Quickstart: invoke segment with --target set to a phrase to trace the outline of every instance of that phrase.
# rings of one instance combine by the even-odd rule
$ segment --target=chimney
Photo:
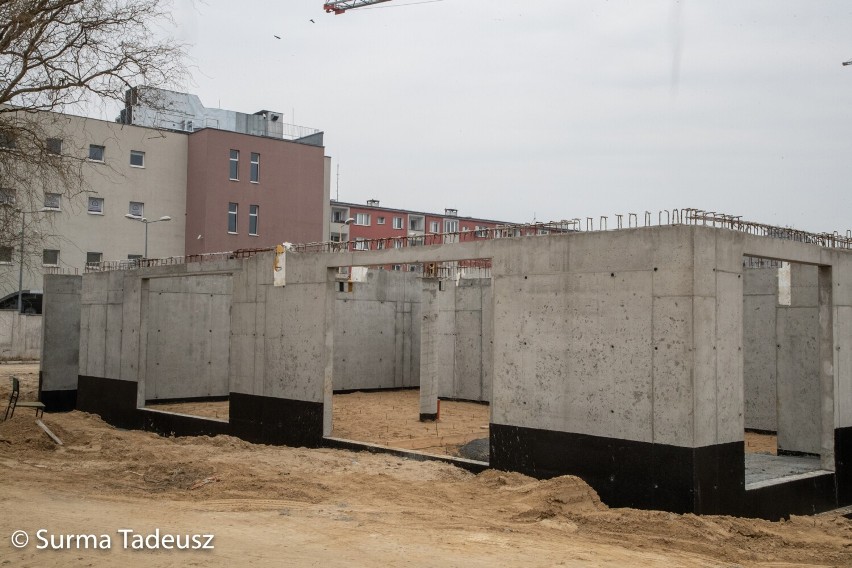
[[[367,201],[367,205],[370,206],[379,206],[380,201],[375,199],[371,199]]]
[[[458,211],[457,209],[445,208],[445,216],[458,216]]]

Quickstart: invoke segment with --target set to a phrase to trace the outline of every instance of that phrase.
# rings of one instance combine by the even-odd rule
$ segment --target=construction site
[[[160,259],[130,270],[95,270],[82,276],[45,277],[43,354],[37,392],[49,411],[77,409],[69,414],[48,414],[45,421],[65,445],[58,447],[20,415],[0,425],[4,460],[29,488],[61,478],[95,479],[114,507],[129,506],[126,498],[161,499],[185,511],[269,509],[268,515],[328,515],[322,523],[357,522],[368,512],[348,504],[353,498],[389,499],[409,529],[421,523],[448,523],[470,543],[469,523],[506,523],[502,531],[559,540],[559,554],[581,534],[597,540],[617,525],[617,540],[651,538],[650,550],[677,563],[709,563],[816,559],[829,566],[852,561],[852,524],[845,516],[852,499],[852,361],[846,353],[852,321],[852,240],[845,236],[791,231],[695,210],[681,210],[666,223],[608,229],[539,230],[534,237],[492,232],[490,239],[468,242],[462,233],[451,243],[352,252],[333,242],[198,258]],[[407,509],[409,490],[443,511],[439,516]],[[393,263],[423,263],[422,275],[369,268]],[[491,528],[480,527],[483,559],[496,549]],[[241,468],[265,468],[233,479],[231,451],[243,456]],[[372,469],[350,495],[338,479]],[[749,544],[718,549],[713,539],[747,539]],[[104,474],[113,446],[122,471]],[[512,534],[500,536],[507,550],[514,549]],[[642,564],[631,543],[630,564]],[[295,469],[307,477],[295,483]]]

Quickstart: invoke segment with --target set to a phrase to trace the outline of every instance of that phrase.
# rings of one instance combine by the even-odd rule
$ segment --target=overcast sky
[[[358,203],[374,197],[387,206],[430,211],[457,208],[460,214],[516,222],[610,215],[648,210],[694,207],[740,215],[747,219],[815,231],[852,229],[852,68],[840,64],[852,58],[852,1],[618,1],[398,0],[337,15],[323,13],[321,0],[252,1],[234,2],[175,0],[178,37],[192,45],[191,91],[206,105],[249,113],[264,109],[281,111],[288,122],[322,129],[335,174],[339,164],[339,199]]]

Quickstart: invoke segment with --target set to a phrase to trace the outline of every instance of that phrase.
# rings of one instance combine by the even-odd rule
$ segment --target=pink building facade
[[[191,133],[188,140],[187,207],[185,251],[187,255],[270,247],[283,242],[305,243],[326,240],[327,214],[329,199],[326,160],[322,146],[210,128],[205,128]]]

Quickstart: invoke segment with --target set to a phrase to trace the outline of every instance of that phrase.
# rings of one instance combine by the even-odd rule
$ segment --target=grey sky
[[[852,176],[852,68],[840,65],[852,56],[852,2],[737,1],[689,2],[451,0],[406,6],[412,0],[399,0],[337,16],[322,12],[322,0],[196,2],[177,0],[178,37],[191,43],[195,67],[188,90],[199,95],[205,104],[250,113],[264,108],[283,112],[287,121],[325,130],[326,151],[340,167],[340,200],[360,202],[376,197],[384,205],[423,210],[458,208],[460,214],[512,221],[547,220],[693,206],[740,215],[747,219],[816,231],[852,229],[850,180]]]

